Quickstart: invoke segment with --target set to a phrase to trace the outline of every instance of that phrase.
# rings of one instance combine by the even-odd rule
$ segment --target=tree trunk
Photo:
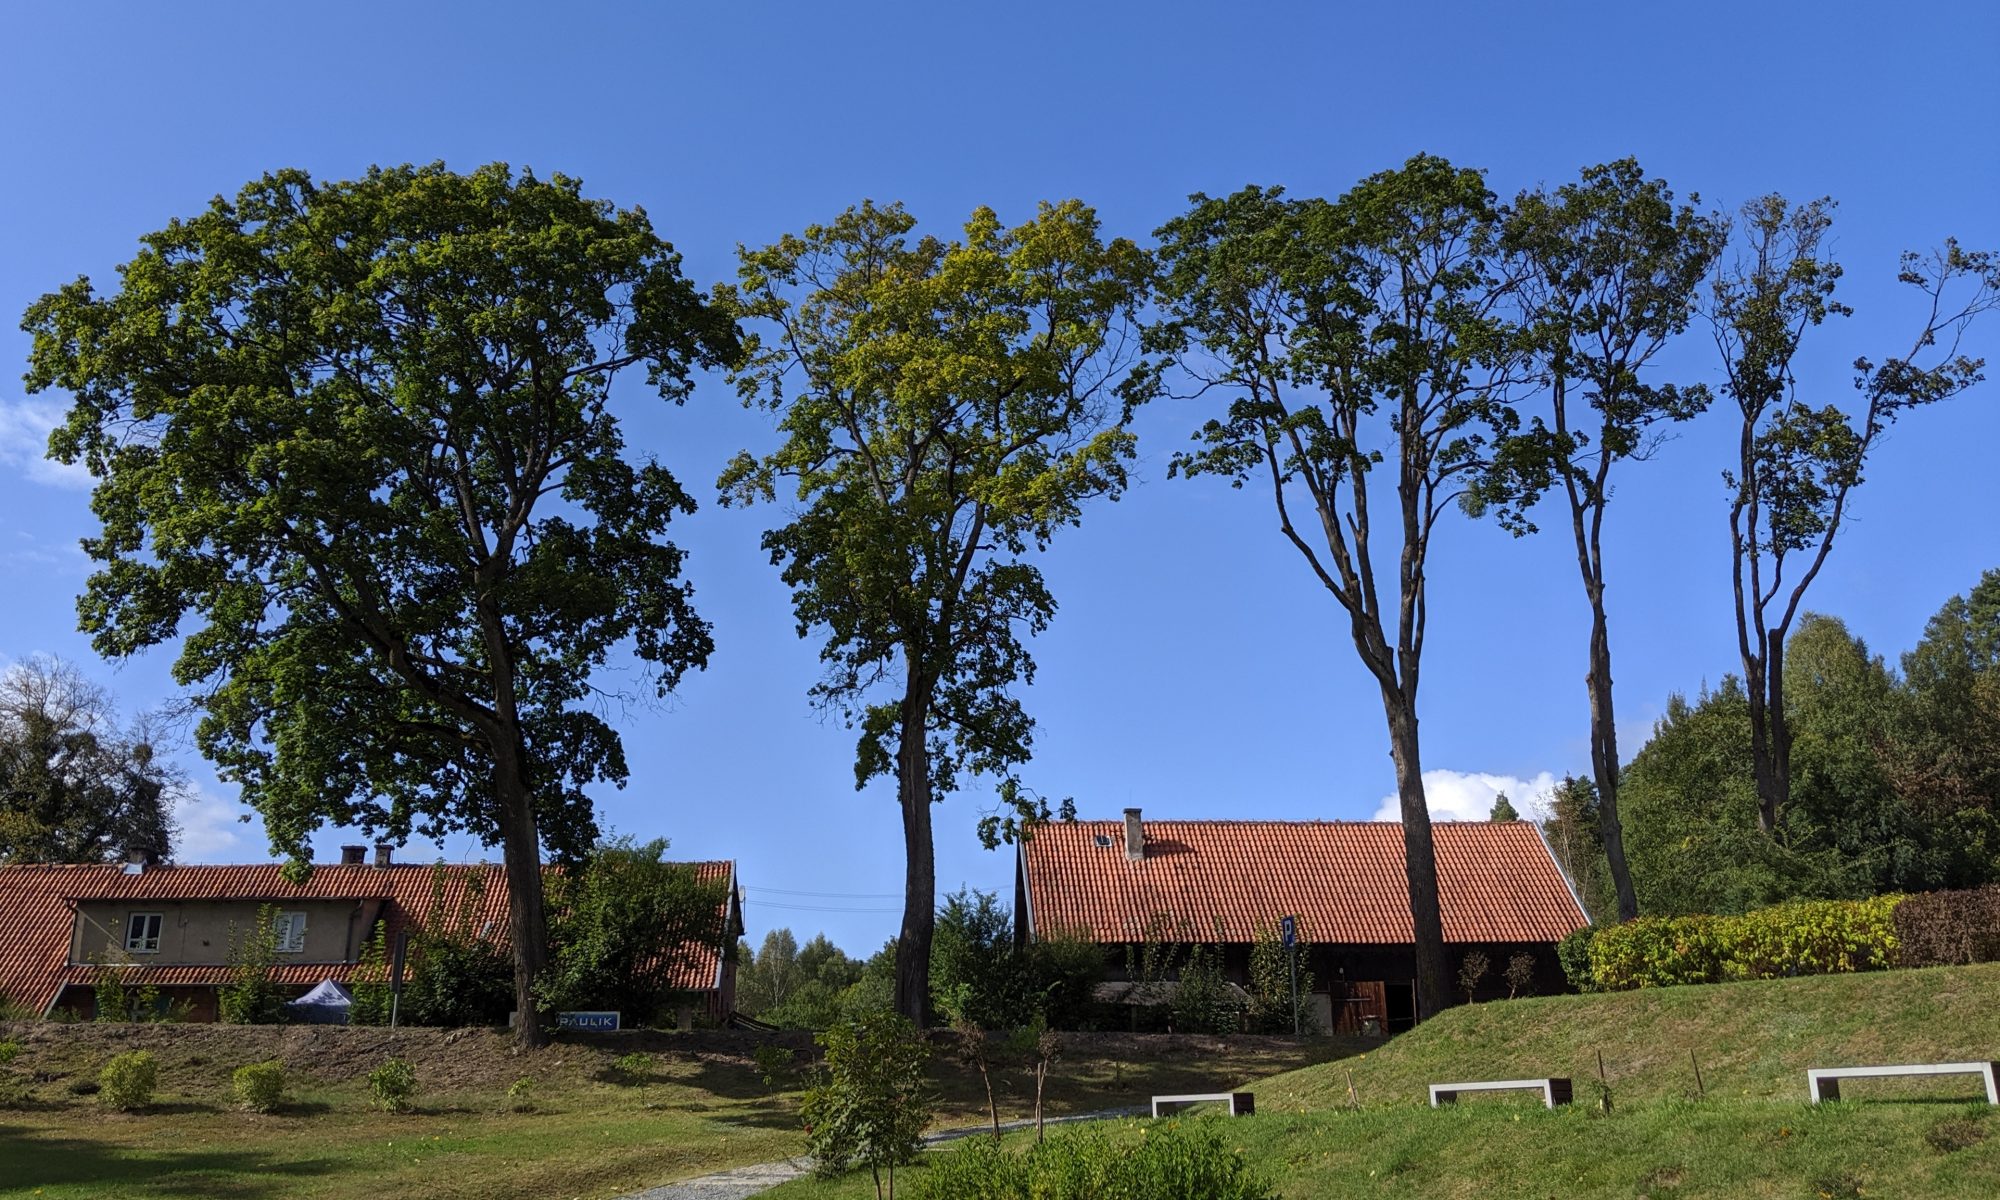
[[[1383,696],[1396,774],[1406,859],[1406,873],[1416,959],[1416,1015],[1422,1019],[1456,1003],[1451,987],[1451,973],[1445,951],[1432,827],[1423,786],[1416,715],[1401,695],[1385,686]]]
[[[547,1043],[534,987],[546,961],[547,935],[539,838],[532,797],[522,774],[519,750],[500,755],[495,786],[505,872],[509,890],[509,927],[513,950],[518,1043],[527,1048]]]
[[[903,702],[897,775],[906,851],[905,907],[896,950],[895,1008],[920,1028],[928,1024],[930,958],[935,922],[935,872],[932,836],[932,801],[924,700],[913,691]]]
[[[1615,891],[1618,920],[1630,921],[1638,915],[1636,897],[1622,843],[1622,826],[1617,807],[1619,769],[1607,619],[1600,594],[1592,597],[1593,619],[1587,680],[1590,702],[1592,763],[1599,801],[1600,832]]]
[[[1754,663],[1746,659],[1746,690],[1750,715],[1753,776],[1758,800],[1758,825],[1764,833],[1776,837],[1781,811],[1789,791],[1789,728],[1784,716],[1782,644],[1777,638],[1766,639],[1762,660]]]

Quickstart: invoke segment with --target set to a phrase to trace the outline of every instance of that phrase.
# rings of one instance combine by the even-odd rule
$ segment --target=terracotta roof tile
[[[1107,943],[1145,940],[1147,927],[1159,921],[1201,940],[1249,942],[1283,915],[1299,916],[1302,936],[1321,944],[1405,944],[1412,940],[1400,823],[1381,822],[1146,821],[1146,858],[1127,861],[1123,821],[1061,822],[1041,826],[1023,849],[1031,920],[1038,937],[1070,931]],[[1588,923],[1535,826],[1520,822],[1438,822],[1434,827],[1445,937],[1450,942],[1551,942]]]
[[[67,964],[73,921],[71,902],[87,900],[177,901],[230,900],[282,903],[288,900],[387,900],[386,927],[391,940],[402,930],[421,928],[439,902],[446,919],[455,920],[463,907],[475,932],[507,944],[507,886],[503,869],[496,863],[444,867],[442,895],[434,896],[432,864],[399,864],[388,867],[317,865],[303,888],[284,881],[279,864],[159,866],[131,876],[118,864],[0,866],[0,997],[38,1012],[52,1004],[64,984],[89,984],[92,968]],[[693,946],[675,965],[667,985],[677,990],[702,991],[720,986],[723,944]],[[130,980],[169,986],[226,983],[226,967],[160,965],[127,968]],[[328,978],[344,981],[353,973],[353,964],[282,964],[278,970],[279,983],[312,984]],[[701,880],[734,886],[734,864],[727,860],[693,863]]]

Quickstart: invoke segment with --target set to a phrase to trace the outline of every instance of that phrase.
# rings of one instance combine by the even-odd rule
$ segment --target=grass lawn
[[[0,1197],[90,1198],[125,1197],[379,1199],[385,1197],[604,1198],[731,1166],[785,1158],[803,1151],[794,1091],[770,1093],[749,1058],[757,1036],[635,1034],[566,1042],[520,1056],[501,1034],[485,1031],[290,1029],[207,1026],[66,1026],[25,1023],[0,1029],[26,1047],[11,1069],[36,1080],[28,1107],[0,1111]],[[1077,1036],[1049,1087],[1051,1115],[1131,1105],[1158,1091],[1229,1086],[1346,1052],[1339,1042]],[[143,1114],[117,1114],[79,1093],[113,1052],[141,1047],[154,1051],[161,1063],[159,1102]],[[272,1057],[287,1061],[295,1080],[287,1110],[265,1117],[230,1106],[226,1085],[234,1067]],[[934,1062],[940,1125],[975,1125],[987,1118],[979,1080],[941,1049]],[[417,1067],[420,1089],[415,1113],[395,1116],[373,1108],[362,1076],[394,1052]],[[1023,1071],[1001,1071],[995,1077],[1003,1120],[1028,1115],[1032,1085]],[[510,1112],[507,1085],[523,1075],[534,1080],[533,1112]],[[651,1055],[652,1065],[640,1080],[620,1076],[611,1063],[634,1050]]]
[[[1293,1200],[1343,1196],[1421,1200],[1585,1200],[1740,1200],[1747,1197],[1829,1200],[1881,1197],[1902,1200],[1954,1200],[2000,1194],[2000,1122],[1983,1106],[1927,1102],[1841,1103],[1814,1108],[1798,1103],[1735,1100],[1661,1101],[1603,1115],[1583,1105],[1552,1112],[1531,1104],[1498,1098],[1437,1111],[1404,1107],[1301,1113],[1262,1113],[1224,1125],[1230,1140],[1276,1184],[1275,1194]],[[874,1200],[874,1188],[865,1173],[830,1182],[803,1180],[768,1193],[769,1200]],[[921,1165],[898,1173],[898,1195],[910,1195],[923,1174]],[[1122,1122],[1126,1136],[1136,1136],[1143,1122]]]

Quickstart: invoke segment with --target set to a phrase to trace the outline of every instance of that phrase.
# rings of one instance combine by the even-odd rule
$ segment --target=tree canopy
[[[1145,295],[1149,259],[1131,241],[1102,239],[1093,210],[1071,201],[1042,205],[1032,220],[1009,229],[989,208],[974,211],[959,240],[914,235],[916,219],[899,206],[863,205],[762,249],[744,249],[738,282],[717,292],[722,307],[749,323],[745,360],[734,376],[744,401],[776,412],[783,444],[766,456],[740,455],[719,480],[727,502],[775,501],[782,486],[797,507],[762,540],[792,591],[800,637],[820,633],[826,673],[812,697],[861,731],[854,765],[857,788],[882,775],[895,778],[905,833],[905,912],[898,940],[897,1009],[918,1022],[926,1016],[935,895],[930,806],[971,773],[1006,777],[1030,756],[1033,723],[1012,688],[1035,674],[1025,638],[1047,627],[1057,604],[1029,555],[1080,519],[1085,502],[1122,491],[1134,440],[1122,427],[1112,390],[1125,369],[1134,311]]]
[[[50,443],[57,458],[89,467],[100,532],[84,542],[97,566],[78,609],[99,653],[119,658],[180,636],[175,674],[202,710],[195,740],[263,817],[274,847],[303,861],[308,834],[328,821],[395,838],[465,831],[502,846],[512,896],[519,1010],[529,1014],[543,944],[539,846],[580,855],[596,838],[587,786],[626,776],[619,736],[596,708],[595,674],[614,645],[629,644],[662,693],[709,655],[709,628],[692,610],[680,550],[662,535],[694,502],[656,461],[630,458],[609,404],[613,376],[636,367],[664,399],[684,398],[694,368],[735,360],[733,325],[700,299],[643,212],[583,196],[579,182],[491,165],[462,176],[439,165],[371,169],[362,180],[321,184],[297,169],[275,172],[146,237],[108,296],[82,278],[37,301],[24,321],[33,338],[29,389],[68,391],[75,404]]]

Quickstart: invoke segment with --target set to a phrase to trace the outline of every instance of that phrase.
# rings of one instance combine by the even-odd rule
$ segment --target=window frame
[[[124,940],[124,951],[128,954],[160,954],[164,933],[164,913],[160,911],[130,911],[127,915]],[[134,938],[134,928],[140,921],[151,921],[151,939],[142,936]]]
[[[279,910],[275,916],[273,925],[274,939],[274,952],[280,954],[304,954],[308,922],[307,913],[302,910]]]

